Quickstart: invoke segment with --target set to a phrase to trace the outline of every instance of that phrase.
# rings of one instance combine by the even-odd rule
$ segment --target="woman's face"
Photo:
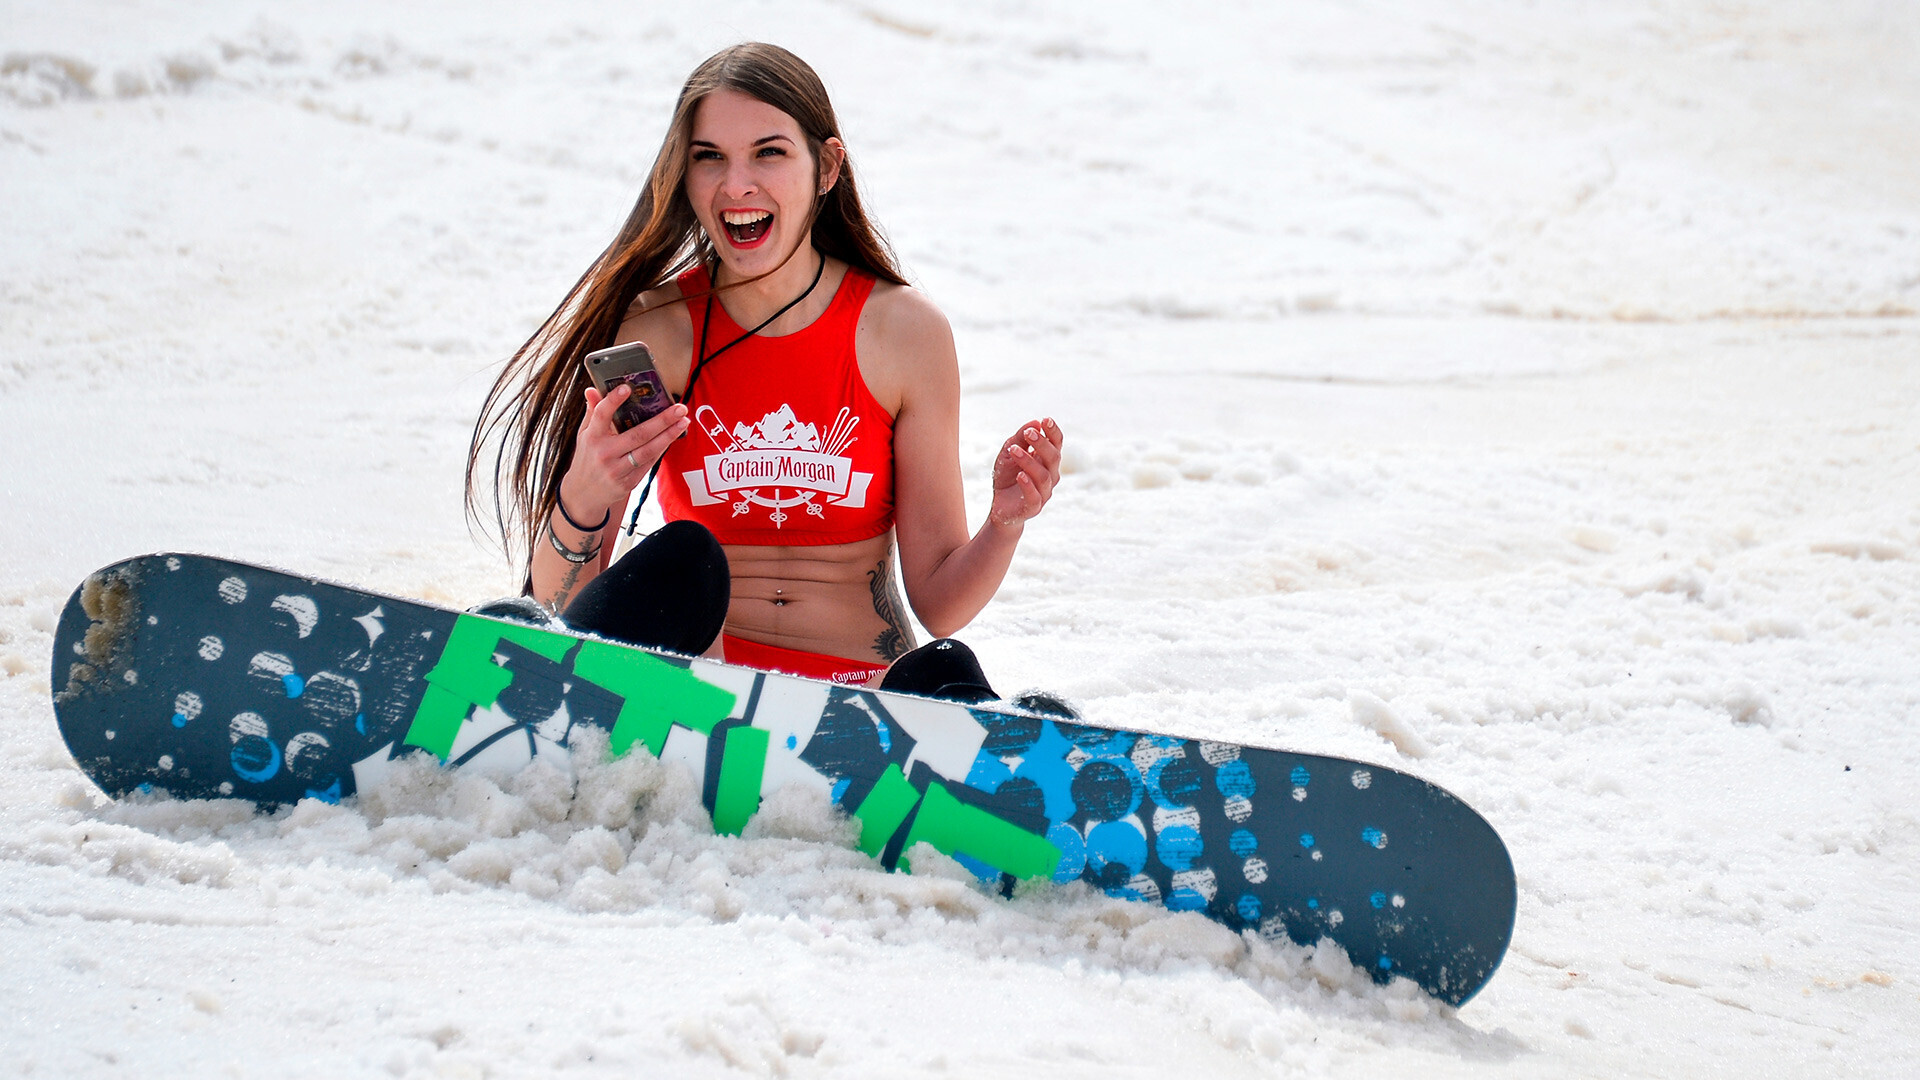
[[[821,187],[830,187],[838,175],[840,142],[827,139],[828,154],[818,171],[798,123],[782,110],[737,91],[722,89],[706,96],[695,109],[684,189],[698,219],[727,268],[743,278],[774,271],[806,240],[812,209]]]

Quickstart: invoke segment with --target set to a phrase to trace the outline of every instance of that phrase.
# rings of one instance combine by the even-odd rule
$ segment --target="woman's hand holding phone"
[[[624,507],[632,491],[644,480],[652,466],[689,427],[688,409],[677,402],[645,421],[623,432],[618,429],[614,416],[633,391],[629,385],[620,382],[605,395],[590,386],[585,391],[587,411],[578,432],[573,460],[561,484],[561,496],[570,514],[583,520],[597,520],[602,512]]]

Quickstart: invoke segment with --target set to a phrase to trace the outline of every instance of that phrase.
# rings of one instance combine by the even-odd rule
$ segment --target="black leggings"
[[[726,555],[712,532],[694,521],[682,520],[667,524],[644,539],[585,587],[562,614],[563,621],[574,629],[641,646],[696,656],[706,651],[723,630],[730,597],[730,576]],[[880,684],[883,690],[968,702],[990,701],[997,697],[972,651],[959,641],[942,637],[895,660]]]
[[[562,619],[572,628],[632,644],[698,656],[711,646],[724,625],[730,598],[730,576],[725,553],[711,532],[695,521],[674,521],[649,535],[589,583],[562,613]]]

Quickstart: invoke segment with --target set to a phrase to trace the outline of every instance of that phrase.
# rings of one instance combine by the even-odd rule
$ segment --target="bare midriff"
[[[767,645],[880,664],[888,663],[915,646],[893,574],[892,530],[870,539],[845,544],[787,546],[725,545],[731,580],[731,599],[725,632]]]

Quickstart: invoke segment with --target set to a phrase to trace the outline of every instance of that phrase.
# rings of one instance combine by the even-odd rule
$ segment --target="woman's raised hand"
[[[1036,516],[1043,509],[1061,475],[1060,466],[1064,436],[1058,424],[1050,418],[1032,420],[1002,444],[993,467],[993,495],[989,518],[992,523],[1006,527]]]
[[[647,421],[624,432],[617,431],[614,420],[616,410],[632,392],[624,382],[603,397],[595,388],[586,388],[587,411],[578,432],[572,463],[561,485],[561,496],[570,513],[589,521],[600,517],[592,511],[624,506],[633,489],[641,483],[656,460],[689,427],[688,410],[683,404],[675,403]]]

